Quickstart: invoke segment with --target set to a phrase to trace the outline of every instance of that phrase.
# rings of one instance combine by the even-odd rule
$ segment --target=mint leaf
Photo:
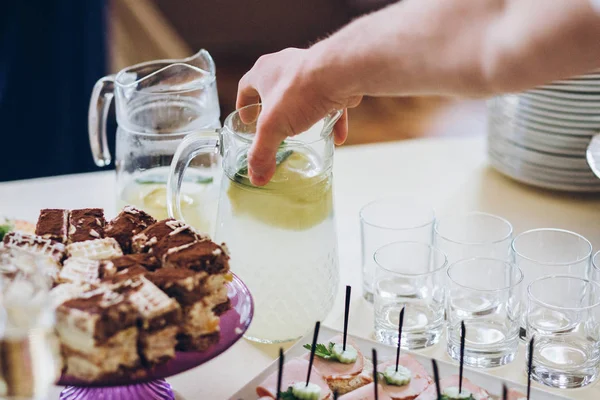
[[[3,224],[5,225],[0,225],[0,241],[3,240],[4,236],[10,232],[11,232],[13,228],[11,224]]]
[[[324,359],[330,360],[337,360],[332,351],[334,345],[335,344],[330,342],[326,347],[324,344],[317,344],[316,347],[315,351],[315,355]],[[312,346],[310,344],[306,344],[302,347],[310,351]]]

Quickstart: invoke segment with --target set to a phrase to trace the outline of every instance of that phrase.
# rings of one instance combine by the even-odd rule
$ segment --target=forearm
[[[587,0],[479,0],[405,0],[383,10],[358,19],[327,39],[312,47],[313,67],[326,85],[341,88],[349,94],[385,95],[432,94],[468,96],[483,96],[502,92],[522,90],[551,80],[588,71],[600,67],[600,17],[594,13]]]

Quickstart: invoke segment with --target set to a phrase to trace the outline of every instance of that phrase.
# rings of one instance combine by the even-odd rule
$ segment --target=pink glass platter
[[[228,294],[231,304],[231,308],[220,316],[220,340],[204,352],[177,352],[174,358],[163,364],[145,372],[143,377],[133,379],[129,378],[122,378],[106,380],[95,382],[87,382],[65,375],[60,378],[58,385],[70,386],[61,393],[61,399],[92,398],[104,398],[100,396],[89,396],[90,388],[96,388],[98,392],[103,392],[102,388],[114,390],[116,386],[123,386],[123,395],[131,390],[133,386],[145,387],[149,385],[137,385],[149,382],[150,386],[159,385],[161,381],[157,381],[177,374],[201,365],[218,356],[242,338],[249,326],[253,316],[254,308],[253,300],[248,287],[233,273],[233,279],[228,285]],[[85,392],[89,394],[85,397],[79,397],[73,392],[79,392],[79,396]],[[67,391],[75,396],[62,397]],[[168,399],[170,397],[156,397]]]

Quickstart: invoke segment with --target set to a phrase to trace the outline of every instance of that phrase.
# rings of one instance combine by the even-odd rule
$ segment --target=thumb
[[[263,186],[268,183],[274,174],[276,165],[276,157],[277,151],[281,143],[288,135],[283,133],[283,130],[275,123],[270,123],[271,119],[267,119],[265,114],[260,115],[257,125],[257,132],[255,136],[254,141],[248,153],[249,176],[251,183],[257,186]]]

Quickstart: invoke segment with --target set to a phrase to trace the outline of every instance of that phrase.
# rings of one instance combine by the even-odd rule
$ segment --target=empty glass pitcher
[[[200,133],[191,134],[184,139],[174,156],[168,186],[168,206],[170,215],[179,219],[184,217],[179,200],[182,195],[183,175],[189,162],[199,154],[221,153],[223,172],[215,239],[226,243],[231,252],[231,268],[248,286],[254,298],[255,310],[253,321],[245,336],[249,339],[266,343],[281,342],[296,339],[311,329],[316,321],[325,318],[333,306],[339,279],[337,244],[332,197],[332,173],[334,148],[332,130],[341,112],[332,113],[305,132],[285,140],[278,149],[276,171],[272,180],[263,187],[252,186],[248,178],[247,153],[253,141],[256,130],[256,121],[262,108],[260,104],[245,107],[229,115],[222,129],[217,129],[218,137],[208,137]]]
[[[166,185],[169,168],[175,150],[185,136],[193,132],[205,132],[207,128],[218,128],[220,113],[214,63],[209,53],[204,49],[191,57],[180,60],[160,60],[143,63],[123,69],[119,73],[101,78],[95,85],[90,102],[88,121],[90,143],[94,160],[98,166],[110,165],[111,157],[107,144],[106,120],[111,100],[115,96],[115,107],[118,126],[116,140],[117,209],[127,205],[133,205],[143,209],[158,219],[167,218],[166,199]],[[207,154],[194,159],[184,179],[181,198],[181,205],[186,221],[203,232],[213,233],[217,202],[219,181],[218,154]]]

